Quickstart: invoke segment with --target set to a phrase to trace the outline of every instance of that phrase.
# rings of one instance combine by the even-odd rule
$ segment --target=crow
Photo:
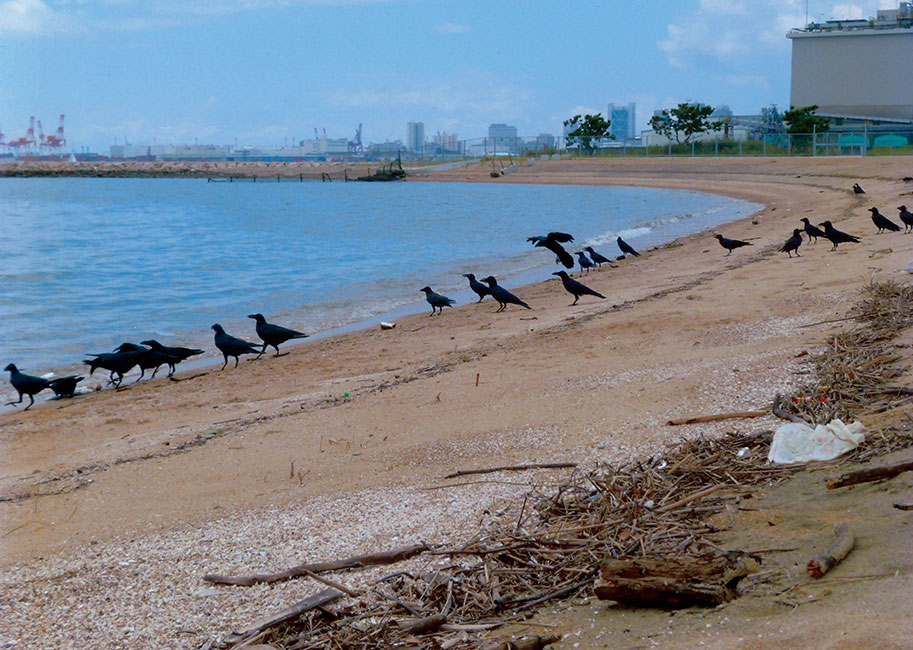
[[[102,368],[109,371],[109,383],[119,387],[123,380],[125,374],[131,370],[134,366],[138,365],[141,351],[137,350],[126,350],[128,351],[96,354],[89,354],[94,359],[83,360],[84,363],[90,366],[90,377],[96,368]]]
[[[854,193],[858,195],[859,194],[864,194],[866,193],[864,189],[857,183],[854,183],[853,188]]]
[[[556,263],[562,263],[567,269],[572,269],[574,265],[574,260],[560,244],[574,241],[573,236],[569,234],[555,231],[549,233],[545,236],[536,236],[528,237],[527,241],[532,243],[537,247],[544,247],[553,252],[556,256]]]
[[[421,289],[426,295],[427,302],[431,305],[432,309],[430,316],[435,315],[435,309],[437,308],[439,314],[442,314],[443,308],[446,307],[451,307],[456,301],[445,296],[434,292],[429,286],[426,286]]]
[[[463,274],[469,281],[470,287],[480,298],[477,302],[481,302],[485,296],[490,295],[490,292],[487,286],[477,280],[473,273]]]
[[[902,205],[897,208],[900,212],[899,216],[901,220],[905,225],[905,233],[908,232],[913,231],[913,213],[908,211],[905,205]]]
[[[582,295],[592,295],[604,299],[607,297],[593,290],[579,282],[573,279],[564,271],[559,271],[551,274],[560,277],[564,286],[565,290],[575,296],[575,300],[570,306],[574,306]]]
[[[261,313],[247,315],[256,321],[256,333],[263,342],[263,347],[259,356],[263,354],[268,346],[274,347],[276,351],[276,357],[280,356],[278,346],[288,340],[309,337],[304,333],[277,325],[268,323]]]
[[[826,237],[825,233],[822,230],[811,224],[808,218],[804,218],[800,220],[805,223],[804,228],[810,242],[814,238],[816,243],[818,237]]]
[[[592,247],[588,246],[583,249],[588,251],[591,259],[600,267],[603,263],[607,263],[611,268],[616,268],[609,259],[596,252]]]
[[[173,347],[165,346],[153,339],[141,341],[142,345],[147,346],[153,350],[161,352],[177,359],[173,361],[167,361],[169,368],[168,378],[174,374],[176,364],[192,356],[204,353],[204,350],[179,347]]]
[[[713,236],[717,238],[721,246],[725,248],[729,251],[726,256],[729,256],[733,250],[740,247],[753,245],[748,242],[730,239],[724,237],[721,235],[717,234]]]
[[[141,370],[141,374],[137,379],[139,382],[144,376],[145,370],[152,369],[151,379],[154,379],[158,369],[163,365],[170,365],[181,360],[177,357],[159,350],[155,350],[144,346],[131,343],[123,343],[115,349],[115,352],[135,352],[138,354],[137,363]]]
[[[877,207],[868,208],[872,215],[872,220],[874,224],[878,229],[878,234],[881,234],[885,230],[895,231],[896,232],[902,230],[899,226],[880,213]]]
[[[499,309],[494,313],[505,311],[507,304],[515,304],[523,307],[527,309],[532,309],[529,305],[516,296],[497,284],[497,279],[493,276],[489,276],[481,280],[489,285],[490,295],[500,304]]]
[[[582,271],[588,273],[589,269],[596,266],[590,259],[586,257],[585,251],[579,251],[574,254],[578,255],[578,261]]]
[[[76,384],[84,378],[80,376],[70,376],[52,379],[28,375],[19,371],[15,364],[9,363],[4,370],[10,372],[10,382],[17,391],[20,399],[16,402],[10,401],[5,405],[14,405],[22,403],[24,395],[28,395],[31,403],[23,410],[28,410],[34,403],[34,395],[48,388],[52,389],[58,397],[72,396],[75,390]]]
[[[635,250],[619,236],[617,239],[617,244],[624,255],[630,254],[636,257],[640,257],[639,253]]]
[[[802,243],[801,229],[794,229],[793,234],[784,244],[779,250],[779,252],[787,252],[789,257],[792,257],[791,252],[796,251],[797,257],[799,256],[798,249]]]
[[[831,251],[835,251],[840,243],[850,243],[848,242],[858,243],[860,240],[856,237],[835,229],[829,220],[828,220],[818,225],[824,226],[825,237],[830,240],[833,245]]]
[[[217,348],[222,352],[224,359],[222,370],[226,367],[229,357],[233,357],[236,359],[235,368],[237,368],[240,356],[248,353],[261,355],[262,354],[253,343],[230,335],[226,333],[221,325],[217,323],[210,327],[215,332],[214,341]]]

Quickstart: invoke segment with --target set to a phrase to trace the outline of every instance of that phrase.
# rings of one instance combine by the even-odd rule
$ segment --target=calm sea
[[[253,323],[246,315],[259,310],[270,320],[312,333],[360,322],[391,310],[425,310],[419,289],[426,284],[463,302],[472,300],[461,273],[494,274],[506,285],[546,278],[556,268],[553,254],[526,243],[526,237],[558,229],[574,234],[577,246],[592,245],[609,258],[618,254],[614,239],[619,233],[634,246],[643,248],[752,213],[758,205],[709,194],[642,188],[435,183],[210,183],[197,179],[0,179],[0,362],[14,362],[25,372],[40,374],[76,368],[85,353],[108,351],[120,343],[154,337],[167,344],[193,345],[213,351],[210,324],[220,321],[229,333],[254,338]]]

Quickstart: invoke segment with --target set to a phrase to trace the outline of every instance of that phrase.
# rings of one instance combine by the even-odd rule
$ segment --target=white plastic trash
[[[768,456],[768,462],[784,464],[805,462],[815,460],[831,460],[859,446],[865,439],[865,426],[857,421],[847,425],[837,418],[826,425],[819,425],[814,429],[802,423],[791,423],[783,425],[775,432]]]

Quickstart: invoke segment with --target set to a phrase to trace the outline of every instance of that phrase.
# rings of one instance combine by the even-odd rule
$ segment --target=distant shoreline
[[[87,177],[110,178],[208,178],[225,177],[294,180],[320,180],[328,175],[332,180],[343,180],[347,173],[350,180],[364,176],[379,169],[383,163],[301,162],[271,162],[152,161],[12,161],[0,163],[0,177]]]

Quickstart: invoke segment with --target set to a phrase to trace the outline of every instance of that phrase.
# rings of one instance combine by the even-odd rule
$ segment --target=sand
[[[913,253],[913,236],[876,235],[866,208],[875,205],[893,219],[901,202],[913,203],[913,157],[854,158],[619,160],[538,162],[495,180],[483,164],[421,177],[431,181],[645,185],[721,193],[767,206],[752,217],[716,230],[754,244],[728,255],[708,233],[699,233],[582,278],[608,299],[582,298],[575,307],[557,279],[512,290],[534,307],[494,314],[494,303],[461,305],[433,319],[421,314],[400,318],[394,330],[369,329],[289,347],[289,355],[178,374],[179,381],[158,380],[0,415],[0,604],[0,643],[18,641],[17,647],[193,647],[316,589],[308,584],[209,593],[199,578],[208,571],[264,570],[422,539],[435,541],[473,526],[479,514],[553,473],[497,474],[494,482],[436,491],[444,475],[457,469],[530,462],[578,461],[586,467],[645,455],[682,436],[769,429],[779,424],[772,417],[674,428],[664,426],[667,418],[695,413],[765,408],[775,392],[789,392],[811,370],[806,356],[835,324],[801,327],[844,315],[859,287],[873,277],[901,279]],[[855,647],[893,638],[882,631],[910,631],[911,554],[895,562],[897,575],[889,585],[863,581],[830,586],[835,595],[796,609],[740,602],[716,615],[729,623],[611,610],[601,604],[559,609],[548,622],[570,636],[555,647],[693,647],[701,643],[723,647]],[[776,251],[804,215],[864,237],[859,245],[802,244],[798,260]],[[850,646],[843,627],[821,622],[823,610],[854,621]],[[910,514],[891,514],[905,536],[908,541]],[[803,523],[778,527],[785,540]],[[856,197],[849,188],[858,180],[868,192]],[[676,634],[652,638],[658,624]],[[780,502],[784,520],[796,515]],[[880,615],[858,618],[868,607]],[[867,593],[875,605],[859,605]]]

